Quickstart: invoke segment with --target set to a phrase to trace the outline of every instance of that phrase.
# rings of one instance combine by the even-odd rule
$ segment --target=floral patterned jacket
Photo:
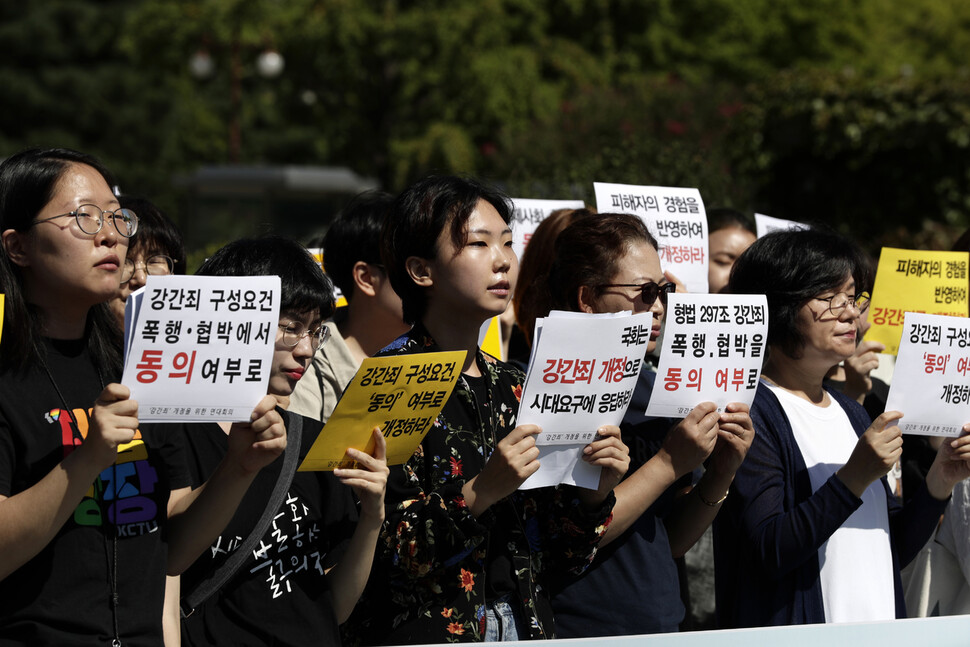
[[[549,594],[550,578],[582,574],[594,558],[597,545],[612,518],[613,494],[596,512],[582,508],[575,488],[568,486],[517,491],[476,518],[468,510],[461,492],[465,482],[479,473],[497,442],[514,428],[524,377],[521,371],[479,351],[476,359],[485,381],[488,400],[484,408],[491,420],[481,420],[467,384],[461,378],[438,419],[408,463],[391,468],[386,497],[387,515],[370,582],[345,630],[346,642],[368,644],[407,644],[482,641],[485,627],[485,576],[490,534],[501,528],[508,543],[515,583],[528,628],[523,640],[555,637]],[[382,355],[430,352],[440,349],[420,324],[383,350]]]

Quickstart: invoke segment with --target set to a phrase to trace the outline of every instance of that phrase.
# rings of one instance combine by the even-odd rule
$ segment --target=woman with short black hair
[[[728,288],[735,294],[766,294],[769,309],[768,354],[751,412],[757,434],[747,457],[736,476],[724,509],[715,522],[716,601],[719,626],[729,627],[885,620],[906,616],[898,572],[921,549],[934,527],[955,484],[969,475],[970,435],[943,444],[920,491],[903,508],[883,478],[899,457],[903,443],[898,426],[891,424],[903,415],[891,410],[871,421],[861,405],[822,384],[828,369],[852,355],[856,349],[857,319],[868,306],[872,275],[862,251],[849,240],[828,231],[812,230],[774,232],[758,240],[736,261]]]

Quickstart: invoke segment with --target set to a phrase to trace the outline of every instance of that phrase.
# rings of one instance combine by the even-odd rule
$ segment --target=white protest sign
[[[797,230],[810,229],[809,225],[795,221],[771,217],[763,214],[756,213],[754,214],[756,225],[756,234],[759,239],[769,233],[779,230]]]
[[[886,404],[886,411],[901,411],[905,416],[897,422],[903,434],[959,437],[963,425],[970,421],[970,318],[906,312],[894,374]]]
[[[581,460],[582,448],[592,440],[601,425],[619,425],[625,414],[639,375],[652,327],[652,313],[632,314],[628,312],[603,314],[592,314],[552,311],[548,317],[537,320],[530,366],[521,398],[517,424],[537,424],[544,430],[538,437],[540,469],[520,487],[526,489],[566,483],[589,488],[597,488],[601,470]]]
[[[682,418],[701,402],[714,402],[721,412],[728,403],[737,402],[751,405],[757,388],[767,337],[767,304],[765,295],[683,294],[669,294],[666,321],[657,377],[646,412],[649,416]]]
[[[512,226],[513,242],[513,249],[520,261],[522,260],[524,251],[537,227],[544,219],[554,211],[562,209],[580,209],[585,208],[585,203],[581,200],[550,200],[513,198],[513,222]]]
[[[131,391],[131,398],[139,402],[139,421],[146,422],[248,421],[254,407],[267,391],[280,312],[280,277],[149,276],[145,287],[131,295],[126,305],[125,366],[122,381]]]
[[[659,244],[659,254],[663,268],[674,274],[693,293],[706,293],[708,289],[708,230],[706,212],[699,191],[694,188],[664,187],[616,184],[593,182],[599,213],[616,212],[632,214],[641,217]]]

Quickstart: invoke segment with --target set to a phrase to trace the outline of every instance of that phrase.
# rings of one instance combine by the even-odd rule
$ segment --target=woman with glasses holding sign
[[[374,429],[376,448],[373,456],[350,448],[347,455],[359,465],[356,469],[287,473],[283,455],[260,473],[228,525],[208,550],[182,576],[182,645],[257,645],[299,646],[313,644],[340,645],[338,626],[350,615],[367,581],[384,515],[384,493],[387,480],[384,435]],[[278,401],[287,401],[319,348],[326,343],[331,331],[323,322],[334,310],[333,286],[312,257],[299,243],[278,237],[239,240],[225,246],[206,261],[196,274],[207,276],[280,276],[282,293],[268,391]],[[181,424],[194,486],[205,482],[227,454],[230,441],[228,423]],[[222,586],[201,599],[198,593],[237,551],[267,513],[272,520]],[[313,419],[287,414],[289,442],[299,437],[298,464],[307,455],[323,424]],[[276,509],[267,507],[279,478],[287,479],[284,499]],[[298,418],[302,430],[297,437],[292,426]]]
[[[578,579],[565,581],[552,600],[560,637],[642,634],[677,631],[684,615],[676,561],[695,543],[716,516],[736,470],[751,443],[753,432],[746,406],[734,403],[719,415],[713,402],[700,403],[683,421],[646,417],[645,412],[656,377],[653,368],[647,364],[642,370],[621,427],[623,442],[630,447],[631,467],[626,478],[615,488],[616,502],[613,519],[593,565]],[[669,295],[676,287],[665,279],[655,241],[640,218],[627,214],[606,213],[584,217],[565,228],[555,242],[555,259],[547,276],[539,278],[545,301],[552,309],[591,313],[653,312],[653,322],[647,354],[653,354],[660,334]],[[706,472],[692,488],[692,474],[708,457]]]
[[[125,386],[115,383],[121,373],[121,335],[107,303],[117,294],[129,240],[137,231],[139,217],[121,205],[111,190],[111,175],[96,159],[73,150],[27,150],[0,163],[0,290],[7,296],[0,348],[0,600],[0,644],[158,644],[162,637],[162,602],[166,571],[176,573],[194,560],[226,522],[257,471],[284,449],[283,423],[269,400],[258,404],[251,423],[235,428],[236,448],[221,477],[213,480],[204,494],[190,495],[184,457],[172,434],[161,429],[143,435],[138,426],[138,406]]]
[[[835,233],[813,230],[775,232],[758,240],[736,261],[728,289],[735,294],[766,294],[769,309],[768,354],[751,413],[758,434],[735,479],[723,511],[715,523],[716,602],[719,626],[733,627],[832,622],[880,621],[906,617],[898,571],[917,554],[933,530],[955,484],[970,475],[970,435],[942,444],[924,483],[904,508],[886,483],[885,475],[900,456],[903,438],[894,422],[904,414],[889,410],[871,421],[861,404],[822,384],[828,369],[856,352],[857,320],[868,306],[873,274],[860,248]]]

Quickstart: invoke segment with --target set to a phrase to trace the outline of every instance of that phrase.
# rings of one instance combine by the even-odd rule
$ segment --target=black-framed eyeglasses
[[[282,339],[284,344],[289,347],[296,347],[304,337],[308,337],[312,348],[315,351],[330,338],[330,329],[325,325],[320,325],[318,328],[311,330],[299,322],[292,322],[288,324],[278,324],[279,329],[283,331],[283,335]]]
[[[126,258],[122,271],[121,282],[123,284],[128,282],[140,268],[144,270],[147,276],[162,276],[171,275],[174,271],[174,260],[166,255],[153,255],[141,264],[137,264],[129,258]]]
[[[662,304],[666,307],[668,298],[668,295],[676,291],[676,284],[671,282],[661,284],[651,281],[641,284],[605,284],[598,287],[602,288],[615,287],[622,287],[637,288],[640,292],[644,302],[648,305],[652,305],[659,296]]]
[[[97,205],[89,204],[83,204],[73,211],[68,213],[50,217],[45,219],[33,221],[30,226],[65,217],[74,217],[80,230],[84,233],[93,236],[100,232],[103,227],[105,216],[110,216],[116,230],[122,237],[131,238],[137,230],[138,222],[138,217],[131,209],[121,208],[113,210],[102,210]]]
[[[867,292],[863,292],[853,297],[841,292],[830,297],[815,297],[816,300],[824,301],[828,302],[828,308],[831,314],[836,317],[840,316],[849,304],[853,304],[860,314],[866,311],[870,304],[871,295]]]

